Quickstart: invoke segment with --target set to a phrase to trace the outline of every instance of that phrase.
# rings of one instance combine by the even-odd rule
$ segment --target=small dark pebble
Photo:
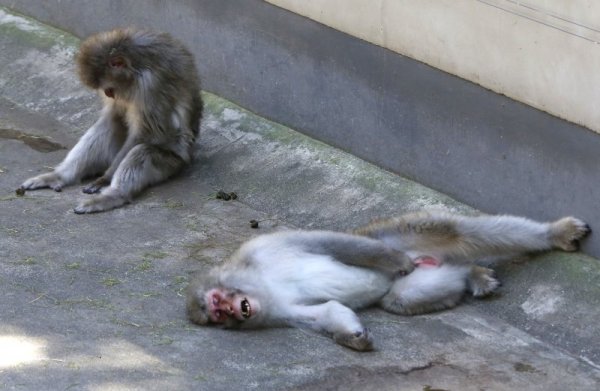
[[[20,188],[17,188],[15,192],[17,196],[24,196],[25,194],[25,189],[22,187],[18,187]]]
[[[227,201],[231,199],[231,196],[223,191],[221,190],[220,189],[217,193],[216,197],[217,199],[221,199]]]
[[[221,199],[225,201],[233,200],[237,199],[238,195],[234,192],[227,193],[222,190],[219,190],[216,195],[217,200],[218,199]]]
[[[251,228],[255,229],[258,228],[259,228],[259,221],[252,219],[254,220],[250,220],[250,224]]]

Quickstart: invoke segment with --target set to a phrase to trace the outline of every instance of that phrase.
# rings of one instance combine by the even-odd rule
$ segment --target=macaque
[[[82,192],[93,195],[79,203],[74,211],[79,214],[105,211],[122,206],[145,188],[173,176],[191,161],[195,142],[198,135],[203,106],[200,94],[200,85],[193,57],[187,49],[167,34],[133,29],[117,29],[92,35],[82,43],[76,59],[79,76],[83,84],[98,91],[103,100],[103,108],[99,119],[81,138],[65,158],[52,172],[39,175],[25,181],[20,187],[20,191],[44,188],[49,188],[59,191],[65,186],[93,176],[102,175],[84,187]]]
[[[500,285],[491,268],[475,265],[476,261],[555,249],[576,252],[580,240],[590,232],[588,225],[572,216],[548,223],[542,223],[520,217],[501,215],[466,216],[441,212],[423,211],[373,223],[350,233],[326,231],[286,231],[259,236],[247,242],[227,261],[190,282],[187,295],[187,313],[190,320],[200,325],[216,325],[228,328],[251,328],[288,326],[309,328],[332,336],[338,344],[360,351],[372,350],[373,341],[369,332],[361,323],[354,310],[377,305],[390,313],[405,315],[420,314],[450,308],[457,305],[467,291],[477,297],[488,295]]]

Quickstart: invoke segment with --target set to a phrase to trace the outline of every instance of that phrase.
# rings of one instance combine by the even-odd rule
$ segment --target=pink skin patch
[[[421,256],[413,260],[413,262],[417,268],[435,268],[440,266],[441,262],[436,258],[429,256]]]

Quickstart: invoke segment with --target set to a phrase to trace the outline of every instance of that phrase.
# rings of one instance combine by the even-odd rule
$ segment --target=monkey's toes
[[[468,287],[474,297],[483,297],[492,293],[503,284],[498,280],[495,270],[479,266],[474,266],[471,271],[468,278]]]
[[[552,234],[554,246],[565,251],[577,251],[579,248],[581,240],[591,233],[591,229],[587,223],[573,217],[567,217],[557,221],[552,224]]]
[[[494,292],[497,288],[501,286],[501,282],[494,277],[490,276],[484,276],[476,283],[472,284],[472,293],[474,297],[479,297],[479,298],[487,296]]]
[[[373,350],[373,341],[368,329],[365,328],[361,331],[357,332],[353,334],[334,334],[334,340],[338,343],[342,345],[358,351],[369,351]]]
[[[120,193],[119,190],[111,188],[106,188],[102,194],[90,197],[80,202],[80,204],[73,210],[77,214],[82,214],[95,213],[110,210],[121,206],[129,202],[128,198]]]
[[[82,192],[86,194],[92,194],[99,193],[102,187],[103,186],[99,186],[93,183],[92,183],[88,185],[87,185],[82,188]]]

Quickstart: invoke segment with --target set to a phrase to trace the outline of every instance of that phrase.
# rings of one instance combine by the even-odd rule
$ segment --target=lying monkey
[[[350,234],[327,231],[288,231],[259,236],[245,243],[230,260],[190,283],[187,296],[187,313],[191,321],[201,325],[221,325],[227,328],[249,328],[287,326],[306,327],[332,335],[337,343],[359,351],[372,350],[373,340],[353,310],[377,305],[390,312],[405,315],[417,314],[450,308],[458,304],[466,291],[477,297],[487,295],[500,285],[490,268],[474,265],[474,261],[489,257],[512,256],[518,254],[554,249],[577,251],[579,241],[591,231],[583,221],[568,216],[550,223],[542,223],[515,216],[481,216],[471,217],[440,212],[420,212],[373,223]]]

